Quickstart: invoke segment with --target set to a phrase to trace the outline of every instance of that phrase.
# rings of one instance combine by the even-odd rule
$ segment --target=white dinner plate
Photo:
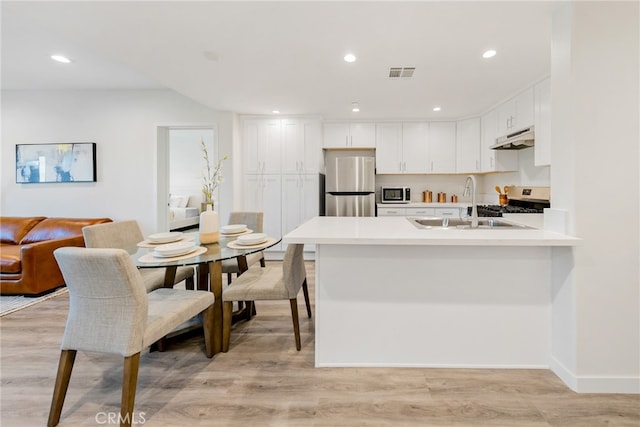
[[[266,241],[269,237],[264,233],[250,233],[252,234],[241,235],[236,239],[236,243],[240,245],[254,245],[262,243]]]
[[[226,234],[235,234],[243,232],[247,230],[247,225],[245,224],[232,224],[221,227],[221,233]]]
[[[183,232],[166,232],[162,233],[151,234],[147,238],[147,240],[152,243],[166,243],[175,242],[179,240],[183,237]]]
[[[188,249],[184,252],[180,253],[176,253],[168,255],[158,253],[158,252],[154,251],[153,254],[154,257],[165,258],[177,257],[180,256],[187,255],[198,250],[200,248],[197,246],[191,247],[193,248]]]
[[[192,241],[184,241],[162,245],[155,248],[154,255],[164,257],[178,256],[186,254],[196,249],[195,241],[191,240]]]

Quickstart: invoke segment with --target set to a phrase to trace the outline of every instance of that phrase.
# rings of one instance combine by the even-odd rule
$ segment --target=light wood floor
[[[141,358],[136,403],[137,425],[154,426],[474,426],[640,426],[640,395],[575,394],[548,370],[385,369],[381,368],[314,369],[314,325],[305,317],[304,302],[300,293],[299,306],[301,317],[302,351],[295,350],[288,302],[257,303],[258,316],[251,321],[234,325],[230,352],[207,359],[203,352],[203,339],[198,335],[169,347],[166,352],[145,353]],[[68,296],[63,295],[4,317],[0,320],[1,344],[1,423],[2,427],[46,425],[52,391],[68,306]],[[119,411],[122,369],[120,357],[79,352],[59,426],[85,426],[108,425],[105,413]],[[313,298],[314,264],[307,263],[310,290]]]

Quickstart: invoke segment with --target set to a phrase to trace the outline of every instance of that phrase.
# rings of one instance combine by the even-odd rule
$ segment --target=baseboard
[[[626,376],[579,376],[570,370],[555,358],[551,356],[550,365],[550,370],[561,379],[569,388],[578,393],[608,393],[631,394],[640,394],[640,377]]]

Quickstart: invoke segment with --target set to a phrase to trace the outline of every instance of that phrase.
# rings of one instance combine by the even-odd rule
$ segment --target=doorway
[[[176,231],[197,230],[202,199],[202,173],[204,165],[202,143],[206,146],[211,164],[215,164],[217,159],[216,128],[212,125],[206,126],[162,126],[158,127],[157,139],[158,143],[158,187],[157,191],[158,209],[158,230]]]

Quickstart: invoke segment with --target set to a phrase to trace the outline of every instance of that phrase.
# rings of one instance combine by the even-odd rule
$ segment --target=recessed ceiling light
[[[71,61],[70,59],[64,56],[60,55],[52,55],[51,58],[52,59],[58,62],[65,63],[70,63]]]
[[[441,111],[441,107],[437,106],[435,107],[433,107],[433,111],[436,112]]]
[[[359,104],[357,102],[353,102],[352,105],[352,112],[359,112],[360,110]]]
[[[272,110],[272,113],[275,114],[280,114],[280,111],[278,110]]]
[[[356,60],[356,56],[350,53],[344,56],[344,60],[349,63],[357,61]]]
[[[484,52],[482,56],[484,58],[490,58],[496,55],[496,51],[494,50],[488,50]]]

